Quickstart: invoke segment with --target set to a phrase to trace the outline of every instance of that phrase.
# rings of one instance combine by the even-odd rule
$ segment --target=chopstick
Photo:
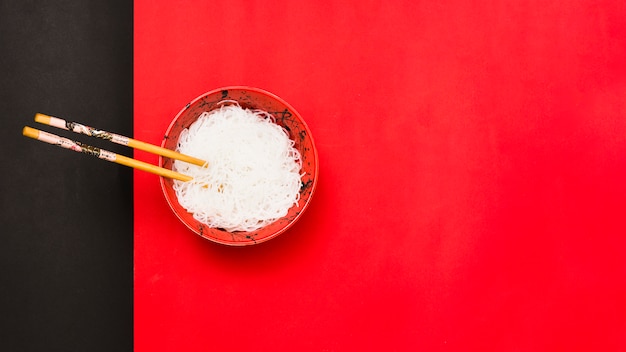
[[[74,122],[69,122],[60,118],[55,117],[39,113],[34,116],[36,122],[90,136],[108,140],[112,142],[151,153],[186,162],[200,166],[204,166],[206,163],[205,161],[194,157],[179,153],[172,150],[154,145],[144,142],[120,135],[100,130]]]
[[[130,158],[99,148],[91,146],[43,131],[26,126],[23,129],[23,135],[27,137],[75,151],[98,157],[98,158],[152,173],[161,176],[186,182],[194,179],[187,175],[182,174],[141,161]]]

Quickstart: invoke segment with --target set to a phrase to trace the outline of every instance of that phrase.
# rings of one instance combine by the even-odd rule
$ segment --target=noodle
[[[237,105],[228,105],[212,111],[202,113],[197,120],[180,134],[176,151],[209,161],[206,168],[176,160],[173,165],[173,170],[193,177],[192,181],[184,182],[175,180],[173,186],[180,205],[193,215],[196,220],[213,228],[221,228],[228,231],[253,231],[269,224],[286,215],[289,209],[299,201],[301,182],[301,163],[300,154],[284,129],[273,122],[273,118],[269,113],[257,110],[244,109]]]

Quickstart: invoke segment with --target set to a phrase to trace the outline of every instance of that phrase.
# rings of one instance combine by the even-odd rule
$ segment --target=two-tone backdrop
[[[3,135],[1,282],[3,311],[0,344],[19,350],[249,351],[444,350],[598,350],[617,351],[626,349],[626,22],[626,8],[621,1],[604,0],[495,2],[377,1],[318,2],[312,1],[139,1],[84,4],[63,1],[52,4],[3,2],[0,9]],[[20,132],[37,111],[51,114],[159,144],[173,116],[191,100],[209,90],[230,85],[247,85],[265,89],[284,98],[304,117],[312,132],[320,158],[319,184],[310,207],[293,229],[266,243],[245,249],[212,244],[187,230],[170,211],[160,191],[158,177],[25,139]],[[93,143],[155,164],[158,157],[97,142]]]

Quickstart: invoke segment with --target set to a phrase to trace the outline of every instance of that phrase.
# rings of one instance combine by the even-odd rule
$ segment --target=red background
[[[308,121],[319,152],[320,179],[310,208],[291,230],[268,243],[246,248],[230,248],[205,241],[187,230],[168,209],[156,176],[135,171],[135,346],[137,351],[274,350],[344,351],[349,350],[626,350],[626,4],[622,1],[408,1],[163,1],[135,0],[135,138],[159,144],[170,121],[185,104],[206,91],[229,85],[248,85],[265,89],[287,100]],[[157,156],[135,152],[137,159],[157,163]]]

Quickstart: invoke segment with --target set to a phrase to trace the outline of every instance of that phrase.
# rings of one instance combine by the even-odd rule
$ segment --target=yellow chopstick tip
[[[30,138],[37,139],[39,138],[39,130],[37,130],[27,126],[26,125],[23,129],[23,135]]]
[[[35,121],[38,123],[40,123],[49,125],[50,123],[51,117],[47,115],[39,113],[36,113],[35,116]]]

